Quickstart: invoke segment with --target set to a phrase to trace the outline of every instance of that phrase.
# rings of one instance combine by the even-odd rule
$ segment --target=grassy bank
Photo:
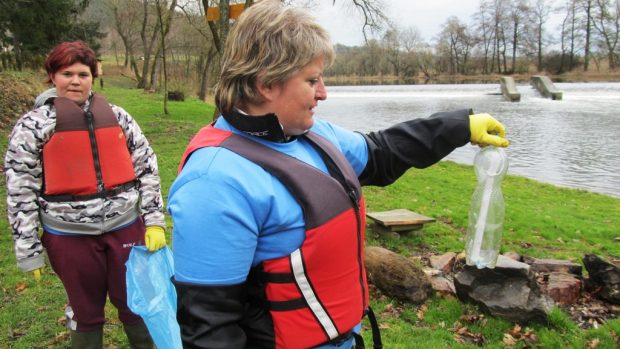
[[[506,217],[503,249],[538,257],[580,260],[584,253],[595,253],[607,258],[620,258],[620,243],[613,240],[620,235],[620,199],[547,185],[518,177],[508,176],[502,185],[506,200]],[[421,233],[396,239],[368,233],[367,244],[383,246],[407,256],[430,251],[439,253],[462,250],[470,198],[476,182],[472,167],[442,162],[428,169],[410,171],[396,183],[386,188],[367,187],[365,191],[369,211],[407,208],[425,215],[438,218],[437,222],[426,225]],[[68,344],[68,335],[64,326],[63,313],[65,297],[62,285],[49,269],[38,284],[27,274],[21,273],[15,266],[13,245],[4,212],[0,217],[0,227],[4,233],[0,235],[0,284],[2,288],[0,298],[0,348],[65,348]],[[485,337],[483,348],[505,348],[504,336],[515,324],[492,318],[466,323],[459,318],[465,314],[476,315],[480,312],[474,307],[454,300],[435,297],[423,306],[401,304],[385,297],[374,297],[371,303],[380,320],[385,348],[475,348],[475,344],[459,343],[455,338],[456,322],[464,323],[470,331]],[[169,103],[170,115],[163,115],[163,102],[161,96],[133,89],[119,88],[121,81],[108,77],[103,92],[110,101],[123,107],[136,118],[157,153],[165,198],[176,173],[177,164],[188,141],[196,131],[210,121],[213,107],[193,99]],[[526,324],[537,337],[535,342],[518,340],[513,348],[586,348],[589,343],[598,343],[596,348],[615,348],[619,346],[620,320],[616,319],[595,330],[580,330],[561,310],[555,310],[547,324]],[[128,348],[114,309],[108,306],[105,343],[107,348]],[[6,151],[7,131],[0,134],[0,154]],[[6,212],[5,201],[0,199],[0,211]],[[0,196],[5,197],[5,187],[2,180]],[[365,331],[368,346],[370,346],[370,331]]]

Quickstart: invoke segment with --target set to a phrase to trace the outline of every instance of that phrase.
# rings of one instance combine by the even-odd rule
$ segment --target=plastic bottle
[[[476,155],[474,161],[474,166],[477,179],[477,186],[472,197],[466,241],[466,263],[480,269],[485,268],[494,268],[499,254],[505,211],[505,205],[501,187],[501,181],[508,168],[508,159],[504,149],[491,146],[487,146],[481,149]]]

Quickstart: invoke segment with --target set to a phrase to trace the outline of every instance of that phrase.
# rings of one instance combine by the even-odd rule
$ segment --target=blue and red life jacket
[[[296,199],[302,209],[306,231],[304,243],[289,255],[263,262],[253,268],[248,277],[250,307],[262,308],[264,314],[269,314],[270,320],[258,320],[246,327],[248,345],[255,344],[265,345],[265,333],[271,348],[309,348],[350,335],[352,330],[361,320],[368,305],[368,291],[364,261],[364,239],[365,211],[360,184],[354,171],[342,154],[327,140],[313,132],[309,132],[302,136],[319,152],[328,169],[329,174],[290,156],[231,132],[207,126],[194,137],[182,158],[179,172],[193,151],[203,147],[222,147],[234,152],[260,166],[280,180]],[[254,337],[262,337],[261,343],[252,343]],[[245,318],[242,323],[253,321]],[[255,336],[253,331],[261,334]]]

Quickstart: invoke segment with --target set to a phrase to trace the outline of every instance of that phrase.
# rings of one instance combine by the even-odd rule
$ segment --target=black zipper
[[[363,308],[366,309],[368,305],[365,304],[366,296],[366,290],[364,286],[364,278],[363,271],[364,273],[363,263],[362,248],[363,244],[361,230],[361,214],[360,210],[359,201],[355,192],[354,188],[348,188],[347,193],[349,197],[352,202],[355,214],[356,220],[357,246],[357,250],[359,275],[359,279],[360,285],[362,292],[362,298]]]
[[[94,125],[94,119],[89,105],[89,109],[85,113],[87,124],[91,149],[93,156],[96,177],[97,183],[97,192],[103,192],[105,188],[104,186],[101,169],[100,159],[98,151],[97,142],[95,134]]]

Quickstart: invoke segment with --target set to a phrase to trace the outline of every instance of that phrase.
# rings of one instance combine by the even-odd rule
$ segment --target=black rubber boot
[[[71,349],[103,349],[103,329],[93,331],[85,332],[81,332],[70,330],[71,337]]]
[[[154,349],[154,344],[152,339],[145,324],[141,323],[136,325],[123,325],[126,334],[129,340],[130,345],[132,349]]]

